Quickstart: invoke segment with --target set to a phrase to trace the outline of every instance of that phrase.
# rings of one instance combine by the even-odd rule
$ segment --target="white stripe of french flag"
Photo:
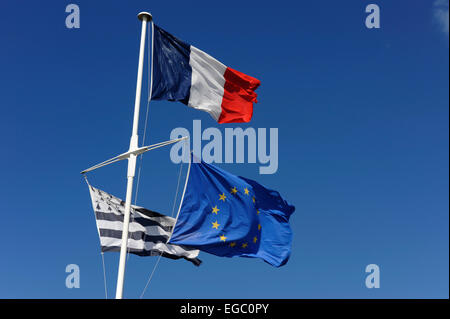
[[[190,52],[189,63],[192,69],[190,93],[188,105],[193,108],[202,110],[207,112],[219,123],[250,122],[253,112],[253,103],[257,103],[257,95],[254,91],[259,87],[260,81],[257,79],[230,68],[226,66],[208,54],[197,48],[191,45]]]

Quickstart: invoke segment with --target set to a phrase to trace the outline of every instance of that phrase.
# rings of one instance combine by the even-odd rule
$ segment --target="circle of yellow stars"
[[[248,248],[249,244],[250,243],[246,242],[239,244],[235,240],[227,245],[232,248],[237,247],[244,249]],[[211,213],[218,215],[220,211],[217,204],[211,208]],[[224,191],[222,194],[219,194],[219,202],[223,201],[225,204],[227,197]],[[215,221],[210,223],[212,224],[212,229],[219,230],[220,225],[216,219]],[[235,186],[230,189],[230,194],[235,196],[240,193]],[[222,233],[219,237],[220,241],[225,243],[227,241],[227,237]],[[243,190],[243,194],[247,196],[251,196],[250,191],[246,186]],[[257,243],[259,239],[257,236],[254,236],[252,240],[253,244]],[[254,196],[252,196],[252,201],[255,205],[256,200]],[[261,231],[261,224],[258,224],[258,231]],[[259,215],[260,211],[256,208],[256,214]]]

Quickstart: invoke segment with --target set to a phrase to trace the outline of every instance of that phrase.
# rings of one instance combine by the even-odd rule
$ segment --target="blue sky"
[[[147,143],[168,140],[171,130],[179,126],[192,130],[192,120],[201,119],[203,127],[279,128],[279,169],[274,175],[258,175],[259,164],[220,164],[222,168],[276,189],[297,208],[291,220],[294,236],[291,259],[286,266],[276,269],[260,260],[240,258],[226,259],[202,253],[203,266],[196,268],[187,262],[162,259],[145,298],[448,298],[449,180],[449,81],[448,4],[446,32],[432,1],[349,1],[344,4],[336,1],[230,1],[225,4],[208,1],[76,1],[81,11],[81,29],[66,29],[66,2],[2,1],[0,5],[0,72],[1,114],[0,118],[2,230],[1,235],[0,298],[105,298],[98,237],[88,191],[79,171],[128,149],[134,103],[140,26],[135,14],[143,10],[151,11],[157,24],[230,66],[260,79],[259,100],[250,124],[219,125],[203,112],[191,109],[179,103],[152,102]],[[179,166],[170,162],[168,147],[144,156],[138,204],[166,213],[171,213]],[[126,161],[89,174],[90,183],[123,199],[125,192]],[[157,258],[130,257],[125,284],[125,297],[138,298]],[[109,297],[114,295],[119,254],[105,254]],[[373,2],[381,7],[381,29],[365,28],[365,6]],[[381,269],[381,288],[365,288],[365,266],[374,263]],[[81,272],[80,289],[65,288],[65,266],[77,263]],[[146,94],[144,89],[142,119],[144,114]]]

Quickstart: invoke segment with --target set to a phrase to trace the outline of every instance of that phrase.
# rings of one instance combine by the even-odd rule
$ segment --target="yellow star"
[[[260,213],[258,209],[257,211],[257,215],[261,214]]]
[[[245,195],[249,195],[249,191],[248,188],[245,188],[244,191]]]
[[[225,242],[227,238],[227,237],[224,236],[226,235],[222,235],[221,237],[220,235],[220,240]]]
[[[217,228],[221,225],[217,223],[219,222],[215,221],[217,222],[211,223],[213,224],[212,228],[219,229]]]
[[[229,243],[231,244],[228,246],[233,247],[236,245],[236,242],[231,242],[233,243]]]
[[[238,192],[236,188],[237,187],[233,187],[231,190],[231,194],[236,194]]]
[[[256,243],[257,241],[258,240],[256,236],[253,238],[253,242]]]
[[[249,244],[246,243],[242,244],[242,248],[246,248],[248,245]]]
[[[258,228],[258,230],[261,230],[261,225],[259,223]]]
[[[218,195],[220,196],[219,200],[223,200],[225,202],[226,197],[224,193]]]
[[[216,213],[218,213],[220,209],[217,208],[217,204],[216,206],[212,208],[212,213],[218,214]]]

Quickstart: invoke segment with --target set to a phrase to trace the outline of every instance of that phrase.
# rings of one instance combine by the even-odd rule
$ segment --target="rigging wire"
[[[151,58],[150,55],[150,32],[147,32],[148,42],[148,61],[151,63],[148,63],[148,92],[147,105],[143,137],[142,145],[145,145],[145,141],[147,133],[148,122],[149,112],[149,107],[152,95],[153,77],[153,50],[154,28],[153,19],[151,22],[152,35],[151,44]],[[140,154],[138,173],[136,184],[136,190],[135,194],[134,205],[136,206],[139,189],[140,179],[141,172],[143,163],[142,159],[144,154]],[[100,252],[102,260],[103,277],[104,281],[105,299],[108,299],[107,288],[106,269],[105,265],[104,254],[100,248]],[[161,253],[153,269],[152,273],[142,294],[141,299],[156,269],[162,255]],[[86,174],[83,174],[85,180],[90,188],[90,185],[88,180]],[[130,248],[128,248],[127,255],[127,261],[129,257]],[[131,215],[131,222],[134,222],[134,217],[135,216]],[[178,189],[179,182],[178,180],[177,191],[178,193]],[[180,168],[180,177],[181,175],[181,166]],[[172,210],[172,216],[173,214],[173,208]],[[130,238],[130,233],[128,238]],[[145,236],[144,239],[145,242]]]
[[[142,299],[151,281],[157,267],[162,256],[162,253],[160,253],[157,261],[151,273],[143,290],[140,296],[140,299]],[[173,217],[174,213],[175,206],[178,195],[180,182],[182,174],[183,162],[181,162],[180,167],[178,178],[177,186],[174,199],[172,208],[171,217]]]
[[[104,254],[102,250],[101,249],[101,242],[100,245],[100,252],[102,260],[102,264],[103,274],[104,283],[105,299],[108,299],[107,287],[106,270],[105,265]],[[89,182],[87,176],[87,174],[83,174],[83,176],[89,188],[91,188],[92,187]]]
[[[147,106],[149,105],[152,95],[153,72],[153,52],[154,44],[153,46],[154,32],[154,24],[152,19],[151,24],[152,31],[151,56],[151,61],[149,55],[147,60],[152,62],[148,64],[151,65],[151,70],[149,69],[148,93],[148,97]],[[154,274],[162,256],[162,253],[160,253],[151,273],[144,289],[140,296],[140,299],[142,299],[145,292]],[[148,113],[146,115],[146,123],[144,127],[144,137],[143,137],[145,140],[145,134],[147,127],[147,119]],[[142,153],[140,159],[140,163],[139,174],[142,164],[142,158],[143,154]],[[150,46],[150,38],[148,38],[148,43]],[[144,244],[145,242],[146,232],[144,235]],[[148,54],[150,54],[150,47],[148,50]],[[151,33],[147,31],[148,35]],[[136,196],[137,198],[137,194],[136,192]],[[148,112],[148,108],[147,111]]]
[[[183,162],[181,162],[180,166],[180,170],[178,178],[177,187],[175,196],[172,209],[171,217],[173,217],[174,211],[175,206],[178,195],[179,186],[182,173]],[[141,294],[140,299],[142,299],[146,291],[148,286],[152,279],[154,273],[158,265],[162,255],[161,253],[153,269],[151,274],[148,279],[143,291]],[[191,161],[189,161],[189,165],[188,167],[186,179],[186,183],[183,191],[182,198],[183,198],[187,183],[187,179],[189,178],[189,173],[190,169]],[[178,215],[177,214],[175,221],[175,225],[178,218]],[[170,236],[166,243],[170,240]],[[187,141],[185,141],[186,145],[187,147]],[[181,207],[181,202],[180,204],[180,209]]]
[[[104,286],[105,294],[105,299],[108,299],[107,289],[107,285],[106,272],[105,267],[104,254],[101,250],[102,263],[103,267]]]
[[[149,29],[147,33],[148,39],[148,65],[148,95],[144,129],[142,145],[145,145],[145,141],[147,134],[149,111],[149,107],[152,95],[153,77],[153,68],[154,28],[154,24],[152,19],[151,24],[152,34],[150,47],[150,34]],[[136,189],[134,201],[134,205],[136,206],[139,189],[141,173],[143,164],[143,155],[145,154],[140,154],[138,171],[136,185]],[[162,256],[162,251],[159,255],[145,286],[139,298],[142,299],[149,285],[158,266]],[[183,163],[181,162],[175,195],[172,208],[171,217],[173,217],[176,202],[178,195],[180,182],[182,173]],[[105,290],[106,294],[106,276],[104,270]],[[130,248],[128,248],[127,255],[127,261],[130,254]],[[135,216],[131,215],[131,221],[134,222],[134,217]],[[103,252],[102,254],[103,268],[104,264]],[[143,239],[145,243],[146,233]]]
[[[152,19],[151,22],[152,35],[151,40],[151,48],[150,45],[150,34],[149,29],[147,33],[148,41],[147,39],[148,47],[147,51],[148,53],[148,90],[147,107],[145,121],[143,136],[143,140],[142,145],[145,145],[145,139],[146,139],[148,123],[149,107],[152,95],[153,77],[153,64],[154,32],[154,24]],[[134,201],[134,205],[136,206],[139,189],[140,179],[143,163],[143,154],[141,154],[139,160],[138,176],[137,176],[135,197]],[[142,293],[140,297],[142,299],[143,296],[155,272],[161,258],[162,254],[160,252],[158,259],[153,268],[152,272]],[[127,256],[127,261],[129,257],[129,253],[130,249],[128,247]],[[134,221],[134,217],[132,214],[132,222]],[[146,233],[143,239],[145,243]],[[178,190],[179,180],[178,182],[177,188]],[[149,54],[151,50],[151,55]],[[173,215],[173,208],[172,213]],[[150,26],[147,27],[150,28]],[[181,177],[181,171],[180,174]]]
[[[156,269],[162,256],[162,253],[160,253],[158,257],[157,261],[150,275],[148,280],[147,281],[146,285],[143,290],[140,296],[140,299],[142,299],[146,291],[148,286],[150,283]]]
[[[180,182],[181,176],[182,174],[183,162],[181,162],[180,167],[178,179],[177,186],[174,199],[172,208],[171,217],[173,217],[174,213],[175,206],[178,195]]]
[[[161,251],[151,273],[142,292],[140,296],[140,299],[142,299],[149,285],[158,266],[162,256],[162,252]],[[175,206],[178,195],[180,182],[182,174],[183,162],[181,162],[180,167],[177,184],[176,190],[172,207],[171,217],[173,217],[174,213]],[[152,42],[153,40],[153,22],[152,20]],[[152,60],[153,58],[153,51],[152,53]],[[153,47],[153,42],[152,44],[152,49]],[[153,61],[152,64],[153,66]]]

